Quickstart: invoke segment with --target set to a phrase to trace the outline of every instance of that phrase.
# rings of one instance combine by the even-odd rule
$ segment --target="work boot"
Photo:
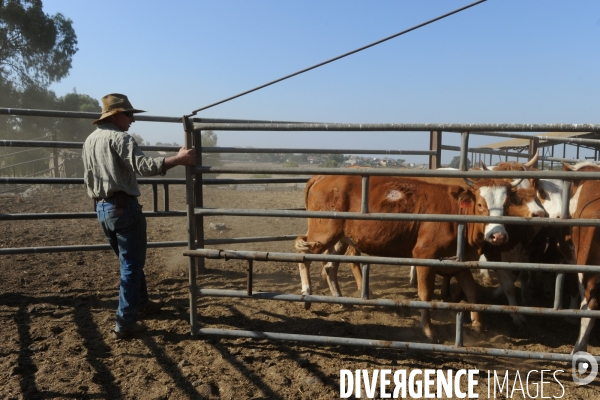
[[[148,303],[138,314],[138,319],[142,319],[149,315],[150,314],[155,313],[161,310],[164,305],[164,301],[160,300],[158,302],[150,301]]]
[[[111,331],[111,337],[114,339],[122,339],[126,340],[132,338],[137,334],[145,330],[146,328],[145,324],[140,321],[136,321],[133,325],[125,330],[121,330],[117,331],[116,329]]]

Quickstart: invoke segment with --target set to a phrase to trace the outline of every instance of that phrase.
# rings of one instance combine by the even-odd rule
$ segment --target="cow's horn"
[[[519,178],[521,179],[516,179],[511,182],[511,186],[513,187],[517,187],[523,180],[525,178]]]
[[[489,170],[486,165],[485,165],[483,161],[480,161],[480,165],[481,169],[487,171]]]
[[[527,163],[523,164],[526,169],[533,167],[538,160],[539,156],[539,147],[531,160],[530,159]]]
[[[467,185],[471,187],[473,187],[475,183],[474,181],[468,178],[463,178]]]

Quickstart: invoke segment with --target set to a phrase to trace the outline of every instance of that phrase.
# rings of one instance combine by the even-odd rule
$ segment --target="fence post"
[[[203,174],[194,174],[194,208],[203,208]],[[194,224],[195,228],[196,243],[199,248],[204,248],[204,215],[196,215]],[[195,165],[202,166],[202,154],[201,131],[193,131],[193,143],[196,150],[196,160]],[[205,265],[205,258],[197,258],[196,268],[197,266],[197,272],[203,274],[206,272]]]
[[[442,135],[442,131],[430,131],[430,150],[436,151],[434,152],[436,153],[429,156],[429,169],[436,169],[440,168],[441,164],[441,153]]]
[[[156,183],[152,183],[153,201],[153,211],[156,212],[158,211],[158,200],[157,185]]]
[[[164,210],[165,212],[169,211],[169,188],[168,184],[163,184],[164,191]]]
[[[192,250],[196,249],[195,231],[194,196],[194,186],[193,174],[194,166],[186,166],[186,197],[188,225],[188,249]],[[189,285],[190,322],[191,335],[194,336],[198,334],[197,312],[197,298],[198,294],[196,278],[196,257],[189,257],[188,263]],[[183,116],[182,120],[185,134],[184,147],[189,150],[192,146],[192,142],[193,126],[188,116]]]
[[[58,149],[55,147],[53,147],[52,150],[53,154],[54,174],[55,179],[60,177],[58,165]],[[52,141],[57,141],[57,135],[54,131],[51,137],[52,137]]]
[[[361,299],[369,299],[370,269],[370,264],[362,264],[362,273],[363,277],[362,284],[362,288]],[[362,194],[361,213],[368,213],[369,211],[368,205],[369,199],[369,176],[362,176]]]
[[[468,148],[469,132],[462,132],[461,137],[461,148],[459,169],[462,171],[468,171]],[[464,260],[465,234],[465,223],[459,223],[457,227],[457,261],[461,262]],[[458,311],[456,317],[456,329],[455,344],[458,348],[463,346],[463,334],[464,312]]]

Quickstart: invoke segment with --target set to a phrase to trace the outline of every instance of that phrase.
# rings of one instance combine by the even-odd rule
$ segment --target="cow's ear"
[[[510,199],[511,203],[515,205],[521,205],[522,203],[523,198],[521,196],[518,190],[517,191],[511,192]]]
[[[457,187],[456,189],[451,190],[452,195],[458,200],[459,206],[462,209],[468,209],[472,208],[475,200],[475,196],[472,190],[461,187]]]

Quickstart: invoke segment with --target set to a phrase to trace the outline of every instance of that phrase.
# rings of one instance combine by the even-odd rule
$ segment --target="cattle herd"
[[[368,211],[375,213],[441,214],[485,216],[509,216],[535,218],[560,218],[563,201],[563,181],[555,179],[524,179],[511,181],[502,179],[414,178],[373,176],[369,179],[368,196]],[[454,222],[356,220],[309,218],[307,234],[298,237],[294,243],[295,251],[301,253],[344,255],[364,255],[388,257],[439,259],[456,256],[458,229]],[[600,232],[594,227],[554,227],[506,225],[491,223],[466,223],[464,231],[464,261],[482,260],[508,262],[600,265]],[[314,211],[357,212],[361,210],[362,181],[360,176],[328,176],[316,175],[308,181],[304,194],[306,210]],[[477,286],[470,269],[415,266],[411,270],[411,282],[417,287],[420,300],[432,302],[436,275],[444,276],[442,297],[446,296],[450,279],[455,278],[469,303],[477,303]],[[570,186],[569,214],[571,218],[596,219],[600,217],[600,180],[573,180]],[[567,274],[565,293],[571,300],[571,308],[597,310],[598,302],[595,287],[599,274],[589,273]],[[520,279],[522,302],[527,305],[535,279],[534,274],[497,270],[496,274],[510,305],[519,306],[515,297],[515,279]],[[339,262],[323,263],[321,274],[328,284],[333,296],[342,296],[337,279]],[[581,318],[580,332],[572,353],[586,350],[594,318]],[[302,295],[311,295],[310,261],[299,263]],[[537,155],[527,163],[505,162],[488,169],[503,170],[534,170]],[[435,338],[428,309],[421,311],[421,328],[429,340]],[[564,164],[563,171],[600,172],[600,166],[587,162],[572,166]],[[359,290],[362,286],[361,267],[357,264],[350,264]],[[477,312],[471,312],[472,329],[481,331],[481,322]],[[526,318],[521,314],[511,314],[514,323],[522,327]]]

